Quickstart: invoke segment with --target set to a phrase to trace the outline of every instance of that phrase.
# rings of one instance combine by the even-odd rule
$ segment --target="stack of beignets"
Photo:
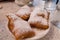
[[[16,38],[16,39],[20,39],[18,38],[23,39],[28,37],[32,37],[36,34],[35,33],[33,29],[34,28],[44,29],[48,29],[49,27],[49,12],[48,12],[45,10],[41,10],[40,7],[35,7],[32,12],[31,8],[29,6],[25,5],[26,6],[21,7],[19,11],[16,13],[15,14],[11,13],[7,15],[8,21],[8,26],[9,30],[13,33]],[[28,20],[28,21],[25,20],[29,19]],[[33,28],[32,29],[32,27],[33,27]]]
[[[11,13],[7,15],[8,21],[9,19],[8,26],[9,30],[13,33],[17,40],[18,39],[20,38],[21,39],[31,37],[35,35],[34,31],[32,30],[28,22],[25,21],[18,17],[14,14],[11,14]]]

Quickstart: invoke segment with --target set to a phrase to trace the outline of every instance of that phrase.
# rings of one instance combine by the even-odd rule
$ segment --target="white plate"
[[[50,25],[48,29],[45,30],[42,30],[42,29],[37,29],[37,28],[32,29],[35,31],[35,34],[36,34],[34,37],[31,38],[28,38],[24,40],[36,40],[41,38],[44,37],[49,31],[50,30]],[[6,17],[2,17],[0,16],[1,19],[0,19],[2,23],[2,25],[0,25],[0,26],[6,25],[7,22],[7,20],[6,20],[7,18]],[[5,34],[3,34],[4,36]],[[4,21],[4,23],[3,22]],[[6,18],[6,19],[5,18]],[[7,28],[7,27],[6,27]],[[5,29],[4,30],[5,30]],[[6,31],[7,32],[7,31]],[[9,33],[8,34],[9,34]],[[10,38],[11,38],[11,37]]]

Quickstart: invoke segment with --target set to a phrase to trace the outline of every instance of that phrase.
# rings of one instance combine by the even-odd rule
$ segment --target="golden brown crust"
[[[46,29],[50,26],[41,24],[37,23],[39,24],[35,23],[34,24],[30,24],[31,26],[39,29]]]
[[[41,17],[39,21],[39,18],[38,21],[36,17],[35,16],[36,19],[31,20],[27,21],[30,23],[31,27],[35,27],[41,29],[47,29],[49,27],[48,22],[46,19],[42,18]]]
[[[34,31],[31,31],[30,29],[30,31],[22,33],[23,34],[18,34],[14,33],[14,34],[17,40],[18,39],[23,39],[33,37],[35,35]],[[15,33],[17,31],[16,29]]]

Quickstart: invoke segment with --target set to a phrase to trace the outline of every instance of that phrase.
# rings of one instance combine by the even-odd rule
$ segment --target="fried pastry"
[[[28,22],[25,21],[18,17],[14,14],[11,13],[7,15],[8,21],[8,27],[9,29],[16,38],[16,39],[20,39],[18,38],[22,39],[32,37],[35,35],[34,31],[33,31],[28,23]]]
[[[48,19],[49,15],[48,12],[44,10],[39,10],[41,9],[37,7],[37,8],[34,9],[30,16],[29,20],[28,21],[32,27],[40,28],[43,29],[47,29],[49,26],[49,20],[48,22],[49,17]]]
[[[21,7],[19,11],[16,13],[15,14],[19,17],[20,17],[25,20],[27,20],[29,18],[31,11],[30,7],[26,5],[22,7]]]

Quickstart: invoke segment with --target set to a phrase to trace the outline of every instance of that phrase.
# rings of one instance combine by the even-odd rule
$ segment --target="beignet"
[[[42,10],[38,7],[36,7],[31,14],[29,20],[28,21],[32,27],[40,28],[43,29],[47,29],[49,26],[49,20],[48,22],[49,17],[48,19],[49,15],[48,12],[46,10]]]
[[[31,12],[31,8],[29,6],[25,5],[26,6],[21,7],[19,11],[16,12],[18,13],[14,13],[19,17],[20,17],[25,20],[27,20],[29,17]]]
[[[32,37],[35,35],[34,31],[32,30],[28,22],[25,21],[18,17],[14,14],[11,13],[7,15],[8,21],[8,27],[9,29],[16,38],[17,39],[19,39],[20,37],[20,39]]]

